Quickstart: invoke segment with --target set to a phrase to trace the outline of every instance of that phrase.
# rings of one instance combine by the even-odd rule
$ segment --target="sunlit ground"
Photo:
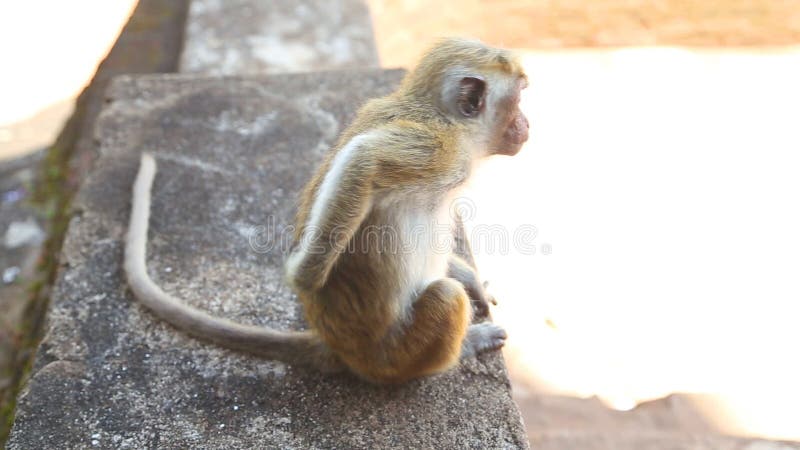
[[[770,437],[800,439],[800,350],[800,53],[800,49],[750,52],[701,51],[655,48],[592,52],[526,53],[525,64],[532,81],[522,103],[532,123],[531,140],[517,157],[492,159],[480,170],[470,193],[477,202],[476,215],[469,224],[501,224],[511,232],[526,224],[536,226],[536,254],[527,255],[512,246],[507,255],[474,241],[479,266],[500,301],[494,317],[510,331],[507,355],[518,377],[527,378],[535,389],[581,396],[597,395],[620,410],[675,391],[719,394],[729,407],[717,416],[734,416],[734,431]]]
[[[71,113],[73,100],[93,75],[98,63],[110,49],[136,3],[136,0],[76,0],[64,1],[42,0],[0,1],[0,65],[4,66],[0,74],[0,161],[49,145],[60,130],[63,122]]]

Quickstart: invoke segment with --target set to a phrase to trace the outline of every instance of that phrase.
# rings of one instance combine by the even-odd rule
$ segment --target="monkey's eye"
[[[458,102],[458,108],[462,115],[470,118],[477,117],[483,109],[486,90],[486,84],[484,80],[476,77],[465,77],[460,80],[460,86]]]

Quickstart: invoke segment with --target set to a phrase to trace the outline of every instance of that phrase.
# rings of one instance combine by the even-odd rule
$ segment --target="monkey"
[[[240,324],[214,316],[186,304],[160,289],[147,274],[146,252],[151,190],[157,167],[153,156],[143,153],[133,189],[131,216],[125,244],[124,269],[132,294],[161,319],[191,335],[232,349],[291,364],[309,366],[327,373],[347,371],[367,381],[379,384],[394,384],[447,371],[461,359],[501,348],[508,336],[501,327],[490,322],[473,323],[473,302],[476,315],[486,315],[490,298],[472,266],[447,250],[431,245],[438,233],[452,238],[454,220],[448,208],[480,160],[492,155],[516,155],[528,138],[529,122],[519,107],[521,92],[529,83],[518,56],[508,50],[491,47],[476,40],[449,38],[437,41],[402,80],[396,92],[370,101],[362,106],[300,194],[293,243],[285,263],[286,280],[301,303],[309,329],[305,331],[283,331]],[[403,248],[386,249],[369,239],[372,230],[390,230],[400,239]]]

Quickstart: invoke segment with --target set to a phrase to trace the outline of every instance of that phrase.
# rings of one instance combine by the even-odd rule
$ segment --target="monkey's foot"
[[[474,324],[469,326],[467,335],[462,346],[462,357],[466,357],[473,356],[477,354],[502,348],[508,335],[503,328],[491,323]]]

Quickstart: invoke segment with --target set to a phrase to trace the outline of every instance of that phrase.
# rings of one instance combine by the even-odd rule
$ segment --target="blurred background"
[[[531,124],[531,139],[518,157],[490,159],[479,171],[469,194],[474,206],[467,224],[480,270],[500,302],[493,314],[511,335],[505,352],[523,415],[539,394],[584,398],[620,411],[675,393],[672,402],[686,402],[707,421],[730,433],[800,440],[800,365],[797,347],[800,342],[800,207],[800,4],[795,0],[627,0],[535,0],[459,1],[369,0],[377,46],[383,67],[409,67],[435,36],[468,36],[521,51],[531,82],[522,102]],[[132,0],[0,1],[0,53],[6,62],[0,78],[0,172],[51,144],[71,112],[75,99],[113,43],[137,2]],[[13,346],[12,295],[0,296],[0,348]],[[3,224],[4,251],[10,255],[16,239],[35,236],[35,230]],[[482,241],[480,229],[495,224],[508,231],[508,245]],[[535,236],[522,244],[514,241],[514,231],[535,228]],[[13,263],[1,259],[5,286],[13,283]],[[15,197],[3,190],[5,204]]]
[[[38,150],[51,144],[72,111],[76,97],[93,76],[98,64],[111,48],[136,4],[135,0],[79,0],[75,2],[64,2],[49,0],[0,1],[0,52],[3,56],[5,69],[0,77],[0,161]]]

